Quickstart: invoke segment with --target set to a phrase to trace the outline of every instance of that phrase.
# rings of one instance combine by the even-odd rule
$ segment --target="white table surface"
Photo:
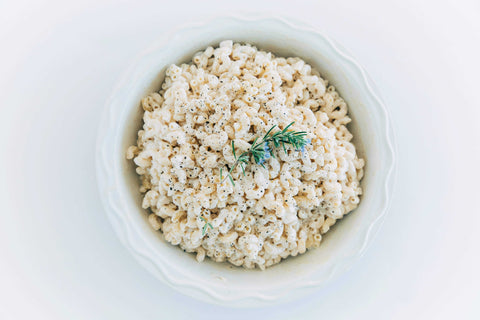
[[[238,1],[62,1],[0,1],[0,319],[340,319],[480,319],[480,313],[480,144],[479,139],[480,5],[479,1],[271,1],[248,0]],[[134,260],[118,241],[104,214],[97,191],[94,168],[95,144],[100,112],[117,79],[138,52],[164,31],[188,21],[223,12],[235,13],[240,10],[289,15],[313,25],[342,43],[365,67],[377,84],[390,110],[397,137],[399,172],[392,207],[380,232],[364,257],[348,272],[322,290],[302,300],[269,308],[238,310],[204,304],[175,292],[155,279]]]

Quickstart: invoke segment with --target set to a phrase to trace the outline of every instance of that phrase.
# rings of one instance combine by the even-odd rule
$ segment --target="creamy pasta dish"
[[[161,90],[142,98],[144,128],[138,132],[137,144],[128,148],[126,157],[133,160],[142,181],[140,191],[144,194],[142,207],[149,210],[148,220],[153,228],[161,231],[168,242],[196,255],[198,262],[207,256],[218,262],[227,261],[237,266],[262,269],[275,264],[288,257],[304,253],[307,249],[319,246],[323,236],[336,222],[358,206],[362,192],[360,184],[363,174],[364,160],[358,157],[347,125],[350,121],[346,104],[334,87],[302,59],[277,57],[270,52],[262,51],[251,45],[222,41],[217,48],[210,47],[194,55],[191,63],[168,66]],[[285,132],[301,132],[306,141],[300,150],[288,144],[277,147],[265,144],[266,152],[261,162],[255,162],[248,152],[257,139],[266,136],[268,132],[279,132],[286,128]],[[239,155],[243,152],[248,154],[245,166],[237,165]]]

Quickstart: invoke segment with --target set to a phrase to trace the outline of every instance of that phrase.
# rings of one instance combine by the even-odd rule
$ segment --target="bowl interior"
[[[215,290],[251,291],[282,290],[290,284],[313,279],[315,283],[327,279],[339,260],[351,258],[351,252],[358,252],[364,249],[363,237],[367,226],[378,218],[381,204],[375,196],[376,192],[384,187],[384,178],[375,172],[382,172],[386,165],[382,160],[387,156],[382,145],[382,129],[380,116],[375,109],[371,108],[372,100],[365,92],[367,90],[359,76],[351,73],[352,64],[346,59],[339,59],[330,42],[308,33],[301,34],[296,30],[266,23],[245,23],[240,26],[225,22],[221,28],[206,27],[198,31],[192,28],[189,33],[177,35],[170,40],[167,45],[154,48],[141,57],[133,68],[132,76],[127,82],[128,94],[122,104],[116,148],[120,181],[118,187],[124,196],[124,204],[134,228],[142,237],[146,244],[145,250],[149,256],[162,256],[163,270],[175,270],[182,273],[184,277]],[[365,175],[361,183],[364,191],[359,207],[335,225],[326,235],[320,247],[309,251],[303,255],[292,257],[264,271],[250,270],[234,267],[227,263],[219,264],[207,259],[202,263],[196,262],[194,254],[185,254],[181,249],[166,242],[160,232],[156,232],[149,226],[146,211],[141,209],[142,194],[138,190],[140,182],[135,170],[133,162],[125,159],[125,152],[128,146],[135,144],[138,130],[142,127],[142,111],[140,107],[140,99],[147,94],[159,90],[164,77],[165,70],[168,65],[189,62],[194,54],[210,45],[215,45],[226,39],[254,44],[260,49],[270,51],[279,56],[287,57],[294,56],[300,57],[315,68],[336,87],[349,106],[349,114],[353,120],[349,127],[353,135],[358,154],[366,160]]]

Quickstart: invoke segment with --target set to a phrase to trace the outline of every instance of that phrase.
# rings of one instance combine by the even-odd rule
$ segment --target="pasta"
[[[290,256],[295,256],[320,245],[323,236],[336,222],[358,206],[362,192],[360,181],[363,175],[364,160],[358,158],[347,124],[351,121],[346,104],[334,87],[309,65],[299,58],[281,58],[248,44],[239,44],[228,40],[220,43],[217,48],[209,47],[193,56],[192,63],[169,66],[160,91],[151,94],[142,99],[144,126],[138,133],[137,145],[127,148],[126,157],[134,161],[142,182],[140,190],[144,194],[142,206],[150,211],[148,219],[153,228],[162,232],[166,240],[188,252],[195,252],[198,262],[208,257],[218,262],[227,261],[237,266],[262,269],[273,265]],[[255,138],[263,136],[273,125],[281,129],[293,121],[292,130],[306,132],[310,142],[302,153],[290,147],[273,150],[273,155],[262,166],[252,163],[245,168],[245,176],[239,166],[231,173],[236,185],[227,180],[221,183],[219,169],[232,166],[235,161],[231,145],[232,140],[238,153],[248,150]]]

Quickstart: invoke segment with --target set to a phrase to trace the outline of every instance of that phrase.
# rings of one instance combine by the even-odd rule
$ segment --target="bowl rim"
[[[145,245],[140,244],[134,231],[122,212],[122,208],[118,204],[119,191],[111,186],[117,185],[117,178],[108,154],[105,149],[105,142],[110,141],[115,133],[114,116],[115,102],[117,93],[124,84],[132,80],[129,76],[140,62],[143,57],[154,50],[166,46],[171,39],[180,33],[196,28],[200,28],[224,20],[234,21],[238,23],[250,22],[266,22],[279,24],[299,32],[307,32],[325,40],[338,57],[350,63],[363,81],[368,94],[375,102],[380,112],[385,134],[384,141],[389,162],[383,190],[383,201],[381,209],[377,217],[368,227],[365,233],[359,250],[344,257],[341,263],[331,269],[326,280],[316,281],[306,281],[292,285],[291,289],[314,289],[323,286],[348,269],[363,255],[381,226],[389,209],[396,178],[396,148],[394,134],[389,115],[386,107],[376,90],[374,83],[360,64],[342,47],[323,33],[303,23],[290,18],[268,15],[218,15],[203,21],[185,24],[172,29],[149,47],[138,54],[117,83],[110,97],[107,101],[100,121],[96,145],[96,177],[101,199],[109,220],[114,230],[121,242],[136,259],[143,266],[165,283],[175,289],[201,300],[216,304],[239,306],[238,301],[256,300],[262,304],[270,304],[285,297],[287,290],[266,293],[244,291],[228,294],[224,292],[217,292],[197,283],[176,278],[156,262],[145,250]]]

